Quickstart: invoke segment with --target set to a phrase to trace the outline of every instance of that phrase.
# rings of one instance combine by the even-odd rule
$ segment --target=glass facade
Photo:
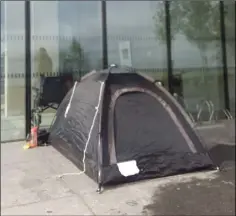
[[[12,140],[21,139],[25,138],[25,92],[26,89],[25,80],[25,23],[24,19],[25,15],[25,7],[23,1],[1,1],[1,70],[1,142],[7,140]]]
[[[31,1],[31,33],[32,37],[31,42],[31,60],[32,70],[31,68],[32,78],[31,82],[32,90],[32,96],[31,105],[33,106],[34,97],[36,92],[34,90],[40,75],[51,76],[72,72],[75,77],[81,76],[94,68],[101,69],[102,65],[102,47],[101,24],[101,11],[100,2],[96,1]],[[50,125],[56,110],[49,108],[42,113],[42,126],[46,127]],[[42,16],[45,12],[48,16]]]
[[[158,22],[155,18],[155,15],[160,11],[164,11],[165,6],[162,1],[157,2],[153,1],[107,1],[107,32],[108,38],[107,42],[108,48],[108,63],[110,64],[115,63],[121,65],[126,65],[134,67],[139,72],[144,73],[156,79],[162,80],[167,87],[167,55],[165,38],[159,38],[159,34],[165,34],[165,29],[160,30],[156,28]],[[165,18],[162,23],[165,27]],[[142,13],[141,17],[137,11]]]
[[[30,1],[30,10],[26,10],[26,1],[1,1],[1,142],[25,138],[30,121],[26,114],[34,106],[35,88],[40,74],[47,76],[55,76],[59,74],[72,73],[77,79],[93,69],[102,69],[113,63],[120,65],[126,65],[134,67],[137,71],[148,75],[163,82],[164,86],[173,94],[175,94],[187,111],[192,114],[193,118],[204,121],[209,119],[207,114],[209,106],[215,110],[215,119],[225,118],[223,110],[227,108],[234,116],[235,112],[235,1],[189,1],[180,0],[176,1]],[[47,109],[42,116],[42,125],[48,128],[55,113],[54,109]],[[199,106],[205,102],[203,115],[197,116]],[[29,94],[31,99],[26,99]]]
[[[205,102],[200,102],[206,100],[213,103],[216,114],[225,107],[224,92],[223,68],[220,32],[220,18],[219,1],[171,1],[170,6],[171,46],[172,54],[172,59],[173,75],[179,77],[182,82],[181,96],[184,100],[186,108],[196,119],[199,107],[195,106]],[[202,115],[200,120],[207,120],[208,116],[208,106],[206,105],[204,110],[207,115]]]

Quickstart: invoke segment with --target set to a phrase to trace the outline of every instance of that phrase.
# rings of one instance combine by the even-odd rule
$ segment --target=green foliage
[[[176,33],[181,33],[185,35],[189,41],[194,41],[200,38],[218,38],[220,33],[220,29],[219,10],[218,2],[206,1],[171,1],[170,7],[171,23],[171,31],[172,39],[175,39]],[[157,11],[153,18],[156,29],[157,36],[162,40],[166,40],[165,27],[165,12],[164,7],[158,7]]]
[[[156,12],[153,17],[155,29],[155,34],[158,40],[164,43],[166,43],[166,24],[165,20],[166,16],[164,4],[159,4],[161,3],[157,4],[157,8]],[[179,32],[180,27],[179,25],[181,22],[182,17],[180,13],[180,5],[175,2],[170,2],[175,4],[174,6],[170,12],[172,17],[176,17],[175,18],[171,20],[172,25],[171,26],[171,39],[173,40],[175,39],[175,35]]]
[[[71,58],[79,59],[79,60],[83,59],[84,54],[83,49],[81,46],[81,44],[75,39],[77,38],[73,38],[70,46],[69,47],[69,54]]]
[[[171,30],[171,39],[175,40],[177,34],[181,34],[185,36],[188,41],[198,47],[202,60],[203,65],[207,67],[207,63],[208,59],[206,55],[206,52],[210,46],[214,45],[215,49],[215,55],[211,57],[215,59],[221,59],[221,46],[220,39],[221,35],[220,22],[220,12],[219,1],[191,1],[177,0],[170,2]],[[228,1],[224,3],[225,7],[225,24],[227,40],[226,39],[227,49],[229,53],[228,59],[232,56],[235,58],[235,1]],[[158,5],[156,12],[153,18],[154,22],[155,29],[155,33],[158,40],[162,43],[166,43],[165,18],[166,14],[163,6]]]
[[[77,40],[76,38],[72,38],[72,40],[68,50],[60,51],[60,59],[63,63],[62,67],[64,72],[67,71],[71,72],[71,71],[75,72],[80,73],[87,68],[88,68],[88,60],[85,55],[84,51],[81,45]]]
[[[83,48],[82,48],[80,43],[75,39],[77,38],[73,38],[71,44],[69,48],[68,58],[72,61],[73,61],[73,62],[77,68],[82,69],[84,65],[84,52]]]
[[[156,11],[153,17],[155,30],[155,35],[159,41],[165,43],[166,39],[166,32],[165,28],[166,30],[165,23],[165,10],[163,6],[162,8],[162,5],[158,4],[157,10]],[[160,5],[160,7],[158,6]]]
[[[177,33],[184,34],[188,41],[194,44],[198,47],[200,51],[204,52],[207,48],[209,41],[220,40],[220,18],[219,1],[181,1],[170,1],[171,30],[171,39],[175,40]],[[225,27],[227,31],[227,36],[230,40],[232,44],[234,40],[234,44],[230,45],[230,49],[235,50],[235,1],[228,1],[225,5]],[[155,31],[157,38],[165,43],[166,39],[165,22],[165,10],[163,6],[158,5],[155,15],[153,17],[155,27]]]

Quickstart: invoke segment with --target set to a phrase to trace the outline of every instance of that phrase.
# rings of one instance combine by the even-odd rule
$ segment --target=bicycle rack
[[[206,105],[208,109],[209,115],[209,117],[208,122],[212,121],[212,119],[214,115],[215,111],[214,108],[214,104],[211,102],[213,101],[203,100],[201,101],[199,101],[201,102],[197,104],[197,109],[198,111],[197,116],[197,120],[199,123],[200,119],[203,109],[204,105]]]
[[[233,118],[232,114],[230,113],[228,109],[222,109],[222,111],[225,115],[227,118],[227,120],[232,120]]]
[[[212,121],[213,118],[215,113],[215,108],[213,103],[210,99],[208,102],[209,102],[211,108],[211,112],[209,118],[209,120],[207,121]]]
[[[198,119],[199,122],[199,120],[203,109],[203,105],[206,104],[208,106],[208,110],[210,115],[209,114],[209,118],[208,122],[211,122],[212,121],[214,116],[216,112],[215,113],[215,108],[213,102],[210,100],[205,100],[201,102],[201,106],[200,106],[197,119]],[[234,118],[228,109],[221,109],[221,110],[224,114],[226,116],[227,120],[230,120],[234,119]],[[215,120],[218,120],[218,116],[216,116]]]

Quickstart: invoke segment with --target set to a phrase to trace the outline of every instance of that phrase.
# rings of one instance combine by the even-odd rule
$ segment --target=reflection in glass
[[[102,65],[102,49],[101,26],[101,6],[99,1],[31,1],[31,25],[32,36],[31,40],[32,48],[32,85],[33,89],[32,100],[32,105],[33,107],[35,95],[34,88],[38,84],[40,75],[51,76],[57,76],[60,74],[72,73],[75,79],[79,79],[83,75],[94,69],[101,69]],[[49,127],[56,110],[48,109],[42,113],[42,127]]]
[[[24,9],[24,1],[1,1],[1,142],[10,140],[21,139],[25,137],[25,68],[25,39],[24,34],[25,30],[24,19],[25,14]]]
[[[97,1],[59,1],[59,57],[60,61],[59,70],[63,73],[67,72],[72,70],[76,76],[81,76],[93,69],[102,69],[102,41],[101,18],[101,2]]]
[[[164,3],[159,1],[107,1],[107,21],[108,43],[108,60],[109,64],[115,64],[123,66],[132,66],[139,72],[145,73],[164,82],[165,86],[167,86],[167,62],[165,33],[165,29],[157,29],[157,23],[162,22],[165,27],[165,19],[159,20],[156,15],[160,13],[164,13]],[[160,33],[162,37],[159,37]]]
[[[211,109],[215,110],[214,118],[221,118],[222,109],[225,107],[223,89],[223,76],[220,31],[220,26],[219,1],[171,1],[170,8],[171,22],[172,54],[173,72],[174,76],[178,76],[182,86],[180,94],[184,98],[185,108],[192,113],[196,120],[209,121]],[[203,107],[203,115],[197,117],[201,119],[196,119],[200,106]],[[207,103],[201,102],[207,100]]]

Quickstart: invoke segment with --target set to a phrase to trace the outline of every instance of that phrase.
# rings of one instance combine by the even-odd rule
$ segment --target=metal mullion
[[[164,2],[165,6],[165,17],[166,35],[166,39],[167,57],[167,61],[168,79],[168,85],[169,91],[172,95],[174,93],[173,84],[173,76],[172,59],[171,41],[171,28],[170,11],[170,2],[168,1],[166,1]]]
[[[25,2],[25,136],[30,133],[31,125],[31,19],[30,6],[30,2],[31,1],[27,0]]]
[[[220,21],[221,39],[221,44],[222,56],[223,70],[224,92],[224,96],[225,108],[229,110],[230,111],[229,91],[228,76],[227,59],[226,41],[225,26],[224,2],[222,1],[219,2],[220,17]]]
[[[102,26],[102,55],[103,63],[102,61],[103,69],[104,69],[108,67],[108,50],[107,45],[108,47],[107,38],[107,17],[106,2],[107,1],[103,0],[101,2],[101,16],[102,20],[101,18],[102,24],[101,22]]]

